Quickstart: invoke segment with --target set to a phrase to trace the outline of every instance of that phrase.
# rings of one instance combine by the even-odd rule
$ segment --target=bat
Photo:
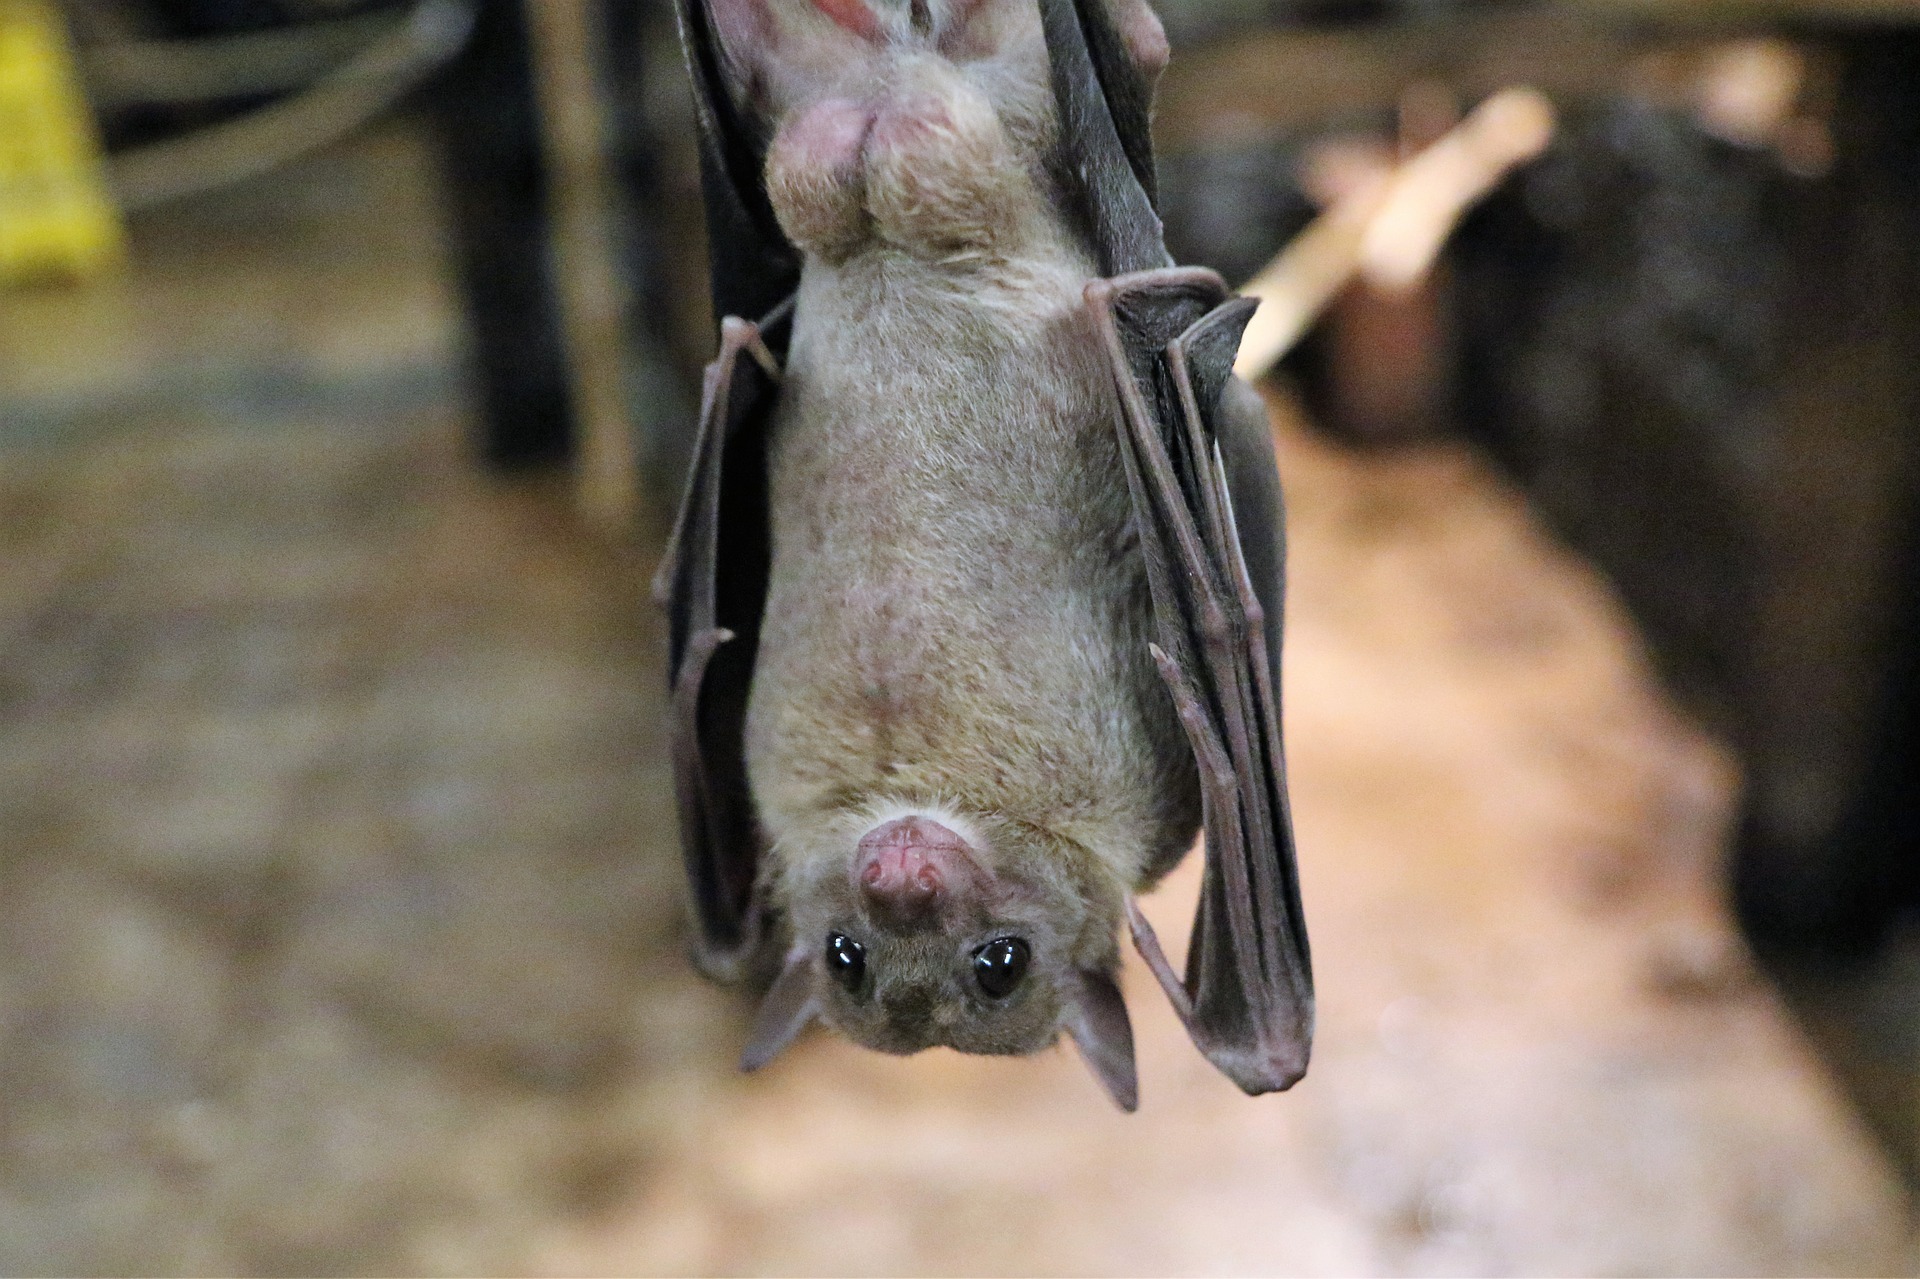
[[[1171,265],[1156,212],[1149,110],[1167,42],[1145,0],[677,0],[696,107],[720,353],[708,368],[688,487],[655,589],[668,611],[671,742],[697,964],[718,980],[770,980],[741,1063],[758,1069],[816,1019],[874,1050],[1030,1054],[1068,1036],[1121,1109],[1138,1105],[1132,1031],[1117,977],[1122,922],[1201,1052],[1249,1095],[1288,1088],[1307,1068],[1314,1002],[1285,781],[1278,698],[1285,548],[1280,488],[1263,404],[1230,370],[1255,302],[1234,298],[1214,272]],[[1176,974],[1135,902],[1184,856],[1204,827],[1205,872],[1184,975]]]

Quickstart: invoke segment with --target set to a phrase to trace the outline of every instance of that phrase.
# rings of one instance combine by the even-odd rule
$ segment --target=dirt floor
[[[0,297],[0,1273],[1896,1273],[1916,1266],[1899,1180],[1727,923],[1717,885],[1735,768],[1660,696],[1615,602],[1476,460],[1444,446],[1369,461],[1318,441],[1275,399],[1293,531],[1286,726],[1322,1020],[1313,1073],[1289,1095],[1248,1101],[1196,1057],[1142,970],[1126,973],[1141,1042],[1142,1112],[1118,1116],[1066,1050],[1023,1062],[872,1056],[816,1034],[758,1077],[734,1074],[748,1003],[697,979],[681,956],[679,875],[661,727],[661,632],[644,592],[653,548],[610,548],[580,528],[557,484],[492,480],[471,466],[429,155],[404,129],[141,224],[137,272],[106,290]],[[1191,874],[1149,904],[1164,936],[1178,936]]]

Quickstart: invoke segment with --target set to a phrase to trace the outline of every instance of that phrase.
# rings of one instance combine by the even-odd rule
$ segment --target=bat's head
[[[1049,833],[1014,822],[965,820],[948,813],[908,812],[875,820],[859,833],[848,856],[805,859],[793,867],[782,893],[794,940],[785,968],[766,1000],[744,1063],[751,1069],[771,1058],[814,1016],[860,1044],[884,1052],[906,1055],[934,1045],[983,1054],[1026,1054],[1048,1046],[1065,1030],[1120,1105],[1131,1110],[1135,1094],[1131,1030],[1113,974],[1118,961],[1114,928],[1122,905],[1087,852]]]

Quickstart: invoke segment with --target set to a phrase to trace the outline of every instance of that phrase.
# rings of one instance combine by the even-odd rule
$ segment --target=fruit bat
[[[881,1052],[1031,1053],[1068,1035],[1122,1109],[1137,1105],[1132,1033],[1117,979],[1122,921],[1201,1051],[1250,1095],[1289,1087],[1306,1069],[1314,1011],[1290,825],[1278,701],[1284,552],[1280,487],[1262,403],[1230,370],[1254,302],[1233,298],[1214,272],[1172,267],[1157,216],[1148,111],[1168,46],[1145,0],[677,0],[695,98],[720,353],[708,369],[688,489],[655,591],[669,609],[672,754],[698,964],[720,980],[772,977],[742,1062],[757,1069],[816,1019]],[[1181,860],[1204,825],[1205,875],[1184,976],[1176,975],[1134,900]]]

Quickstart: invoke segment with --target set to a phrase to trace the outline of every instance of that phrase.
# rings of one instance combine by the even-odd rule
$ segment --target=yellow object
[[[65,28],[57,12],[44,0],[0,0],[0,286],[53,275],[83,278],[116,264],[124,255],[124,237],[119,215],[107,190],[99,142],[79,84]]]

